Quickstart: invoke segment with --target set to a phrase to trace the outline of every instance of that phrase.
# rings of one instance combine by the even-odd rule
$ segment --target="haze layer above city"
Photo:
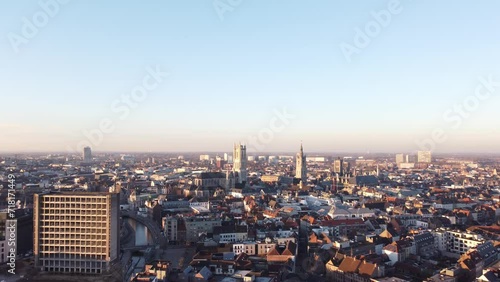
[[[0,33],[4,35],[0,45],[2,109],[0,113],[0,153],[34,152],[57,152],[80,153],[86,145],[96,152],[227,152],[238,142],[248,145],[248,153],[281,152],[297,152],[301,140],[309,153],[389,153],[425,151],[436,153],[496,153],[500,139],[500,121],[497,110],[500,105],[500,48],[498,2],[434,1],[294,1],[280,2],[258,1],[177,1],[135,2],[62,1],[55,7],[33,1],[10,1],[0,4]]]

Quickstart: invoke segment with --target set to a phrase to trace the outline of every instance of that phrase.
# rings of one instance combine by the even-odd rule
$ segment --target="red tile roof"
[[[341,264],[340,263],[339,270],[340,270],[344,272],[353,273],[355,273],[360,265],[361,264],[361,260],[357,260],[356,258],[350,257],[345,257]]]

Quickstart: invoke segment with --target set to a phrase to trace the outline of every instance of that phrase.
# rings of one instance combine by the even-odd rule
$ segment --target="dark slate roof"
[[[367,176],[358,176],[351,178],[349,182],[352,184],[363,186],[361,185],[379,185],[378,180],[375,176],[371,175]]]
[[[424,233],[414,236],[414,242],[418,244],[428,242],[432,242],[434,241],[434,237],[431,233],[427,232],[425,233]]]
[[[234,233],[246,233],[247,231],[247,226],[242,226],[236,225],[238,226],[215,226],[213,230],[215,230],[212,232],[216,235]]]
[[[203,179],[215,179],[226,178],[226,175],[224,173],[218,172],[204,172],[200,174],[200,178]]]
[[[477,251],[483,259],[493,255],[497,252],[493,245],[491,241],[486,242],[478,246],[477,247]]]

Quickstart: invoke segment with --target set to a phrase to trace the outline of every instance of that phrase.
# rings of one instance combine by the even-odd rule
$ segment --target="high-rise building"
[[[403,163],[405,162],[405,158],[404,154],[396,154],[395,159],[397,165],[401,164],[399,163]]]
[[[10,217],[8,212],[0,212],[0,263],[11,262],[12,259],[15,260],[17,254],[19,254],[18,237],[18,219]]]
[[[203,154],[205,155],[200,155],[200,161],[209,161],[210,159],[210,155]]]
[[[10,233],[13,232],[8,230],[11,228],[11,224],[8,223],[13,221],[15,230],[14,233],[17,231],[17,224],[15,224],[16,220],[8,220],[8,212],[0,212],[0,263],[8,262],[8,257],[11,248],[16,249],[17,242],[12,240],[9,246]],[[13,236],[13,239],[16,239],[17,236]],[[16,252],[14,252],[14,257],[16,256]]]
[[[343,169],[344,164],[343,160],[339,158],[335,160],[334,159],[333,168],[333,172],[339,174],[341,177],[343,174],[344,167]]]
[[[89,274],[98,274],[109,270],[119,258],[120,249],[119,240],[120,235],[119,216],[119,194],[111,193],[66,192],[62,193],[34,194],[34,249],[35,266],[47,272],[66,274],[70,273]]]
[[[297,153],[296,160],[296,175],[295,177],[302,180],[303,183],[306,183],[307,179],[307,170],[306,157],[304,154],[303,147],[301,143],[300,153]]]
[[[177,243],[178,239],[177,234],[178,236],[178,220],[176,217],[168,216],[163,218],[163,222],[164,232],[168,242],[171,243]]]
[[[417,158],[417,162],[422,163],[431,163],[432,161],[431,156],[431,152],[429,151],[418,151]]]
[[[84,163],[91,163],[92,161],[92,157],[91,148],[89,147],[84,147],[83,152],[83,159]]]
[[[235,143],[233,151],[233,172],[237,173],[238,183],[242,183],[247,181],[247,161],[246,146],[240,144],[236,145]]]

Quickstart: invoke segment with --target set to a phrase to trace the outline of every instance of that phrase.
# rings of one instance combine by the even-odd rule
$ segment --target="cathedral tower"
[[[238,174],[238,183],[242,183],[247,181],[247,161],[246,146],[240,144],[236,145],[235,143],[233,151],[233,172],[237,172]]]
[[[296,178],[301,179],[304,184],[307,182],[307,177],[306,156],[304,155],[302,143],[301,145],[300,151],[301,152],[297,153],[296,162]]]

